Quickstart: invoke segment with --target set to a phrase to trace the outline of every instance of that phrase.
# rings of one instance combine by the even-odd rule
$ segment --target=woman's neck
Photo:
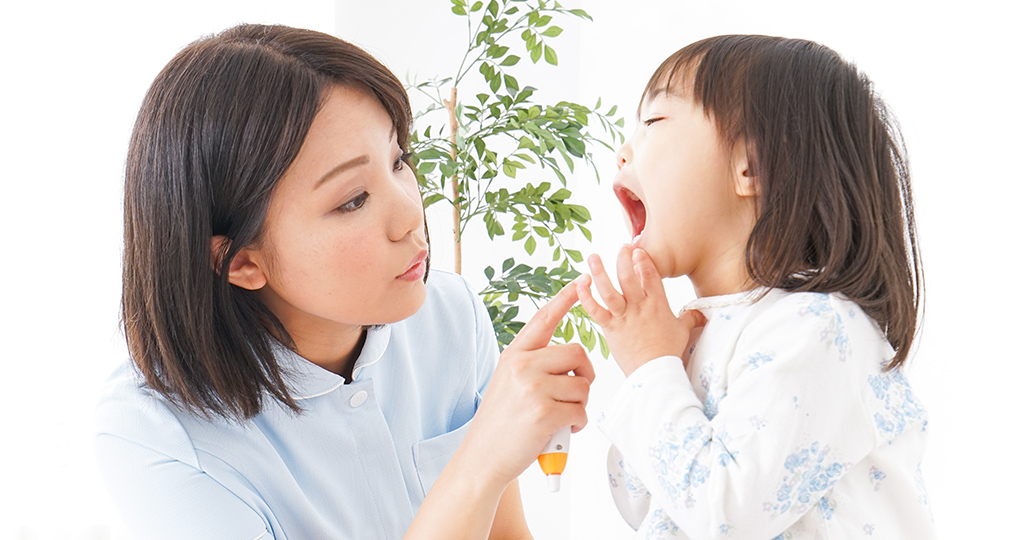
[[[296,351],[302,357],[324,369],[344,377],[346,381],[351,382],[355,364],[360,355],[366,340],[367,328],[360,326],[354,326],[348,331],[326,335],[291,335]]]

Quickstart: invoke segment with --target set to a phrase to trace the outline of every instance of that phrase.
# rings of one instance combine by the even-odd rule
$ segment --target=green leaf
[[[583,258],[581,252],[577,250],[565,249],[564,252],[574,261],[578,263],[582,262]]]
[[[493,279],[494,275],[495,272],[493,267],[489,266],[484,269],[485,276],[487,277],[488,281],[489,280]]]
[[[514,55],[510,55],[505,57],[503,61],[498,65],[503,66],[512,66],[518,63],[521,57]]]
[[[554,49],[546,45],[543,45],[544,49],[544,57],[546,61],[551,65],[557,66],[558,62],[557,55]]]
[[[602,356],[607,359],[610,354],[610,350],[606,339],[603,334],[598,334],[599,339],[600,349]]]
[[[591,16],[585,11],[581,9],[570,9],[569,12],[579,17],[584,18],[588,20],[593,20]]]
[[[479,1],[478,1],[473,4],[473,5],[470,10],[471,12],[475,12],[479,10],[483,7],[483,2]]]
[[[512,258],[508,258],[503,262],[502,267],[502,272],[505,273],[512,268],[515,263],[514,259]]]
[[[435,193],[425,198],[423,204],[424,208],[426,208],[441,200],[445,200],[445,194]]]
[[[498,12],[498,5],[497,0],[491,0],[487,6],[487,10],[492,17],[496,17]]]
[[[544,31],[541,35],[548,37],[556,37],[562,33],[562,28],[555,26],[551,26]]]
[[[552,19],[552,16],[548,15],[544,15],[540,17],[539,17],[536,23],[537,28],[538,27],[542,27],[548,25]]]
[[[532,62],[536,64],[540,58],[543,52],[542,48],[544,47],[542,43],[530,48],[530,55]]]
[[[593,350],[594,346],[596,345],[596,341],[594,333],[591,329],[587,328],[581,322],[577,327],[580,336],[580,340],[583,345],[589,350]]]
[[[519,91],[519,84],[517,80],[513,76],[506,74],[504,77],[505,87],[514,93]],[[517,60],[518,62],[518,57],[515,57]]]
[[[467,15],[467,13],[464,6],[458,5],[454,5],[452,8],[452,12],[458,15],[463,15],[463,16]]]
[[[536,241],[534,237],[530,236],[526,241],[524,247],[527,253],[531,255],[533,254],[536,248]]]

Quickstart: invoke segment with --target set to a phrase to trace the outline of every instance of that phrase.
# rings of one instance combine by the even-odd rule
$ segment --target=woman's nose
[[[415,176],[410,172],[411,180],[406,178],[394,179],[392,195],[393,199],[392,206],[392,214],[388,231],[388,236],[391,241],[399,242],[407,236],[423,227],[424,219],[423,205]]]

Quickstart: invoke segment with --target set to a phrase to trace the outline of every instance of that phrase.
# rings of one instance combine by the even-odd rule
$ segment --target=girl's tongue
[[[637,238],[640,236],[644,229],[646,221],[646,210],[643,202],[637,195],[627,188],[620,185],[615,185],[614,191],[620,203],[628,215],[632,231],[632,238],[635,244]]]

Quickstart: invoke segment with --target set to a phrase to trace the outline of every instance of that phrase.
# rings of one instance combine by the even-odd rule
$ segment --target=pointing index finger
[[[550,301],[540,308],[534,316],[523,327],[509,346],[525,350],[534,350],[542,348],[548,345],[558,324],[578,300],[578,292],[574,282],[570,282],[557,293]]]

